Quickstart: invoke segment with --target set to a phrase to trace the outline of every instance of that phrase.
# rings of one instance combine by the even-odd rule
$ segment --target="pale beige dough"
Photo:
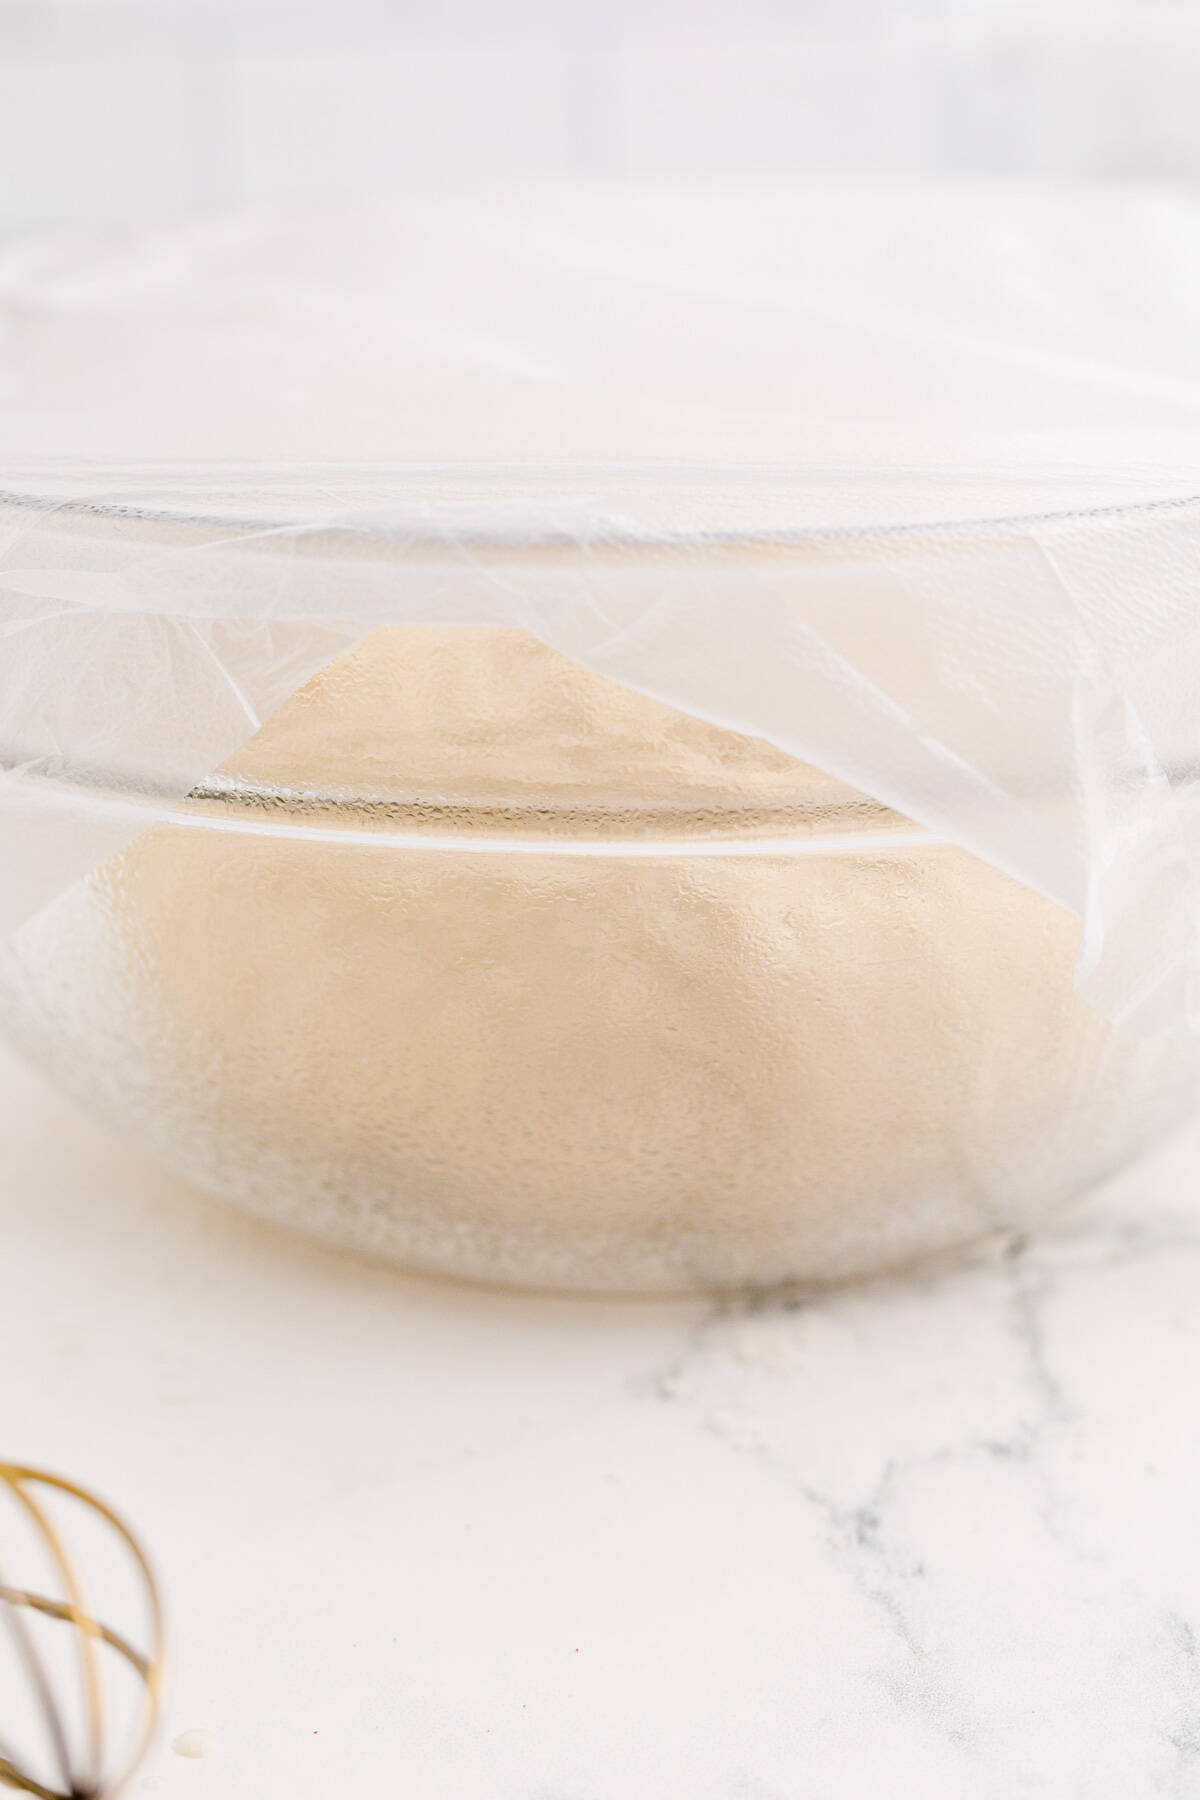
[[[1114,1031],[1072,991],[1079,921],[962,851],[907,846],[904,822],[767,744],[718,729],[585,672],[520,631],[395,628],[375,633],[312,680],[226,765],[238,815],[323,827],[321,840],[156,827],[22,930],[3,967],[15,1035],[69,1085],[198,1181],[267,1214],[419,1266],[520,1282],[640,1288],[842,1278],[1028,1222],[1130,1155],[1177,1114],[1191,1088],[1191,1060],[1178,1041],[1139,1040]],[[687,852],[686,834],[727,829],[740,814],[748,831],[895,830],[895,847],[850,854],[707,856]],[[428,826],[551,836],[544,854],[395,848],[385,835],[416,808]],[[571,829],[597,834],[684,833],[678,858],[564,855]],[[346,815],[378,843],[328,841]],[[262,791],[288,798],[265,811]]]

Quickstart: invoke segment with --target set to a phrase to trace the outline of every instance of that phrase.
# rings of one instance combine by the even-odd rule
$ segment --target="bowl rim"
[[[591,523],[599,529],[591,548],[631,552],[686,548],[698,553],[739,549],[894,546],[906,540],[1016,534],[1042,527],[1170,517],[1200,505],[1200,486],[1177,470],[1146,471],[1141,487],[1127,471],[1104,474],[1090,468],[1045,468],[1031,476],[1021,468],[827,464],[486,463],[331,462],[258,464],[223,461],[178,463],[41,463],[0,470],[0,518],[22,512],[71,520],[85,536],[88,523],[154,541],[175,534],[193,543],[252,540],[258,552],[294,546],[296,540],[338,540],[348,559],[402,545],[405,551],[490,550],[511,554],[583,549],[577,525]],[[1083,504],[1016,505],[948,513],[932,509],[904,519],[689,528],[639,521],[608,512],[597,483],[645,496],[707,487],[725,492],[751,487],[798,496],[818,490],[896,489],[904,481],[920,481],[949,490],[985,483],[1014,489],[1047,486],[1124,490],[1123,497]],[[353,490],[360,483],[362,493],[386,485],[391,503],[355,510]],[[327,506],[290,518],[283,509],[298,493]],[[466,501],[495,508],[486,526],[462,509]],[[339,508],[329,484],[345,484],[350,505]],[[545,508],[545,523],[531,527],[529,515]],[[555,514],[573,505],[581,510],[564,520]]]

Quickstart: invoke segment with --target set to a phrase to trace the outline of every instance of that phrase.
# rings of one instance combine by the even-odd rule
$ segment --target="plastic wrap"
[[[1189,199],[1146,190],[546,188],[413,200],[380,216],[211,219],[152,234],[26,237],[0,252],[0,618],[0,924],[10,929],[177,804],[325,661],[379,623],[518,624],[591,669],[823,768],[1084,917],[1080,985],[1099,1009],[1148,1031],[1200,1023],[1200,712],[1200,344],[1193,325],[1200,214]]]

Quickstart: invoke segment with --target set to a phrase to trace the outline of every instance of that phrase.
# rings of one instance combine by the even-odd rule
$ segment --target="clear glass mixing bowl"
[[[600,1289],[666,1289],[842,1279],[1029,1224],[1133,1155],[1177,1117],[1190,1096],[1195,1058],[1178,1038],[1144,1039],[1108,1025],[1072,989],[1079,921],[992,867],[768,747],[674,714],[695,766],[681,779],[668,708],[623,695],[604,721],[611,751],[558,734],[554,717],[581,719],[565,661],[516,631],[392,627],[368,639],[304,691],[214,781],[20,928],[0,961],[4,1031],[57,1081],[187,1177],[260,1213],[420,1268],[521,1283]],[[379,695],[415,660],[439,716],[457,679],[469,694],[455,743],[432,752],[417,723],[390,744],[372,734],[370,780],[347,720],[380,720]],[[516,765],[542,769],[541,784],[514,785]]]
[[[0,947],[0,1028],[63,1087],[193,1181],[264,1215],[424,1270],[517,1283],[589,1289],[661,1290],[840,1280],[1030,1225],[1163,1135],[1194,1099],[1197,1050],[1185,1032],[1149,1037],[1108,1022],[1074,990],[1080,920],[993,866],[763,740],[703,720],[581,666],[518,625],[385,623],[365,631],[280,704],[214,775],[145,811],[145,827],[34,913]],[[121,534],[182,541],[178,562],[154,565],[156,583],[194,576],[205,527],[91,513],[97,563]],[[345,534],[268,565],[320,593],[348,551]],[[145,739],[163,745],[202,709],[180,703]],[[528,559],[570,570],[580,550],[558,537]],[[714,489],[691,485],[688,505],[707,518]],[[117,778],[75,776],[109,804]],[[191,693],[174,661],[171,698]],[[112,717],[111,685],[97,703],[102,723]]]

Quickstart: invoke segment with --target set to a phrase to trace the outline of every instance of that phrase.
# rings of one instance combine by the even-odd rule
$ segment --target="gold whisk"
[[[39,1470],[0,1463],[0,1496],[6,1489],[55,1572],[61,1593],[55,1598],[10,1585],[0,1565],[0,1627],[6,1626],[42,1726],[56,1774],[53,1786],[37,1778],[7,1742],[6,1722],[0,1717],[0,1784],[40,1800],[114,1800],[140,1764],[154,1736],[160,1712],[164,1669],[164,1632],[161,1602],[152,1570],[134,1534],[108,1506],[74,1482]],[[91,1614],[78,1573],[62,1536],[49,1517],[39,1490],[54,1492],[78,1503],[113,1533],[117,1546],[129,1558],[145,1608],[150,1648],[144,1652]],[[55,1689],[28,1618],[32,1614],[64,1624],[74,1635],[82,1693],[83,1747],[72,1743],[71,1716]],[[121,1735],[126,1741],[114,1749],[106,1702],[105,1665],[110,1654],[120,1659],[136,1676],[140,1691],[135,1717]]]

